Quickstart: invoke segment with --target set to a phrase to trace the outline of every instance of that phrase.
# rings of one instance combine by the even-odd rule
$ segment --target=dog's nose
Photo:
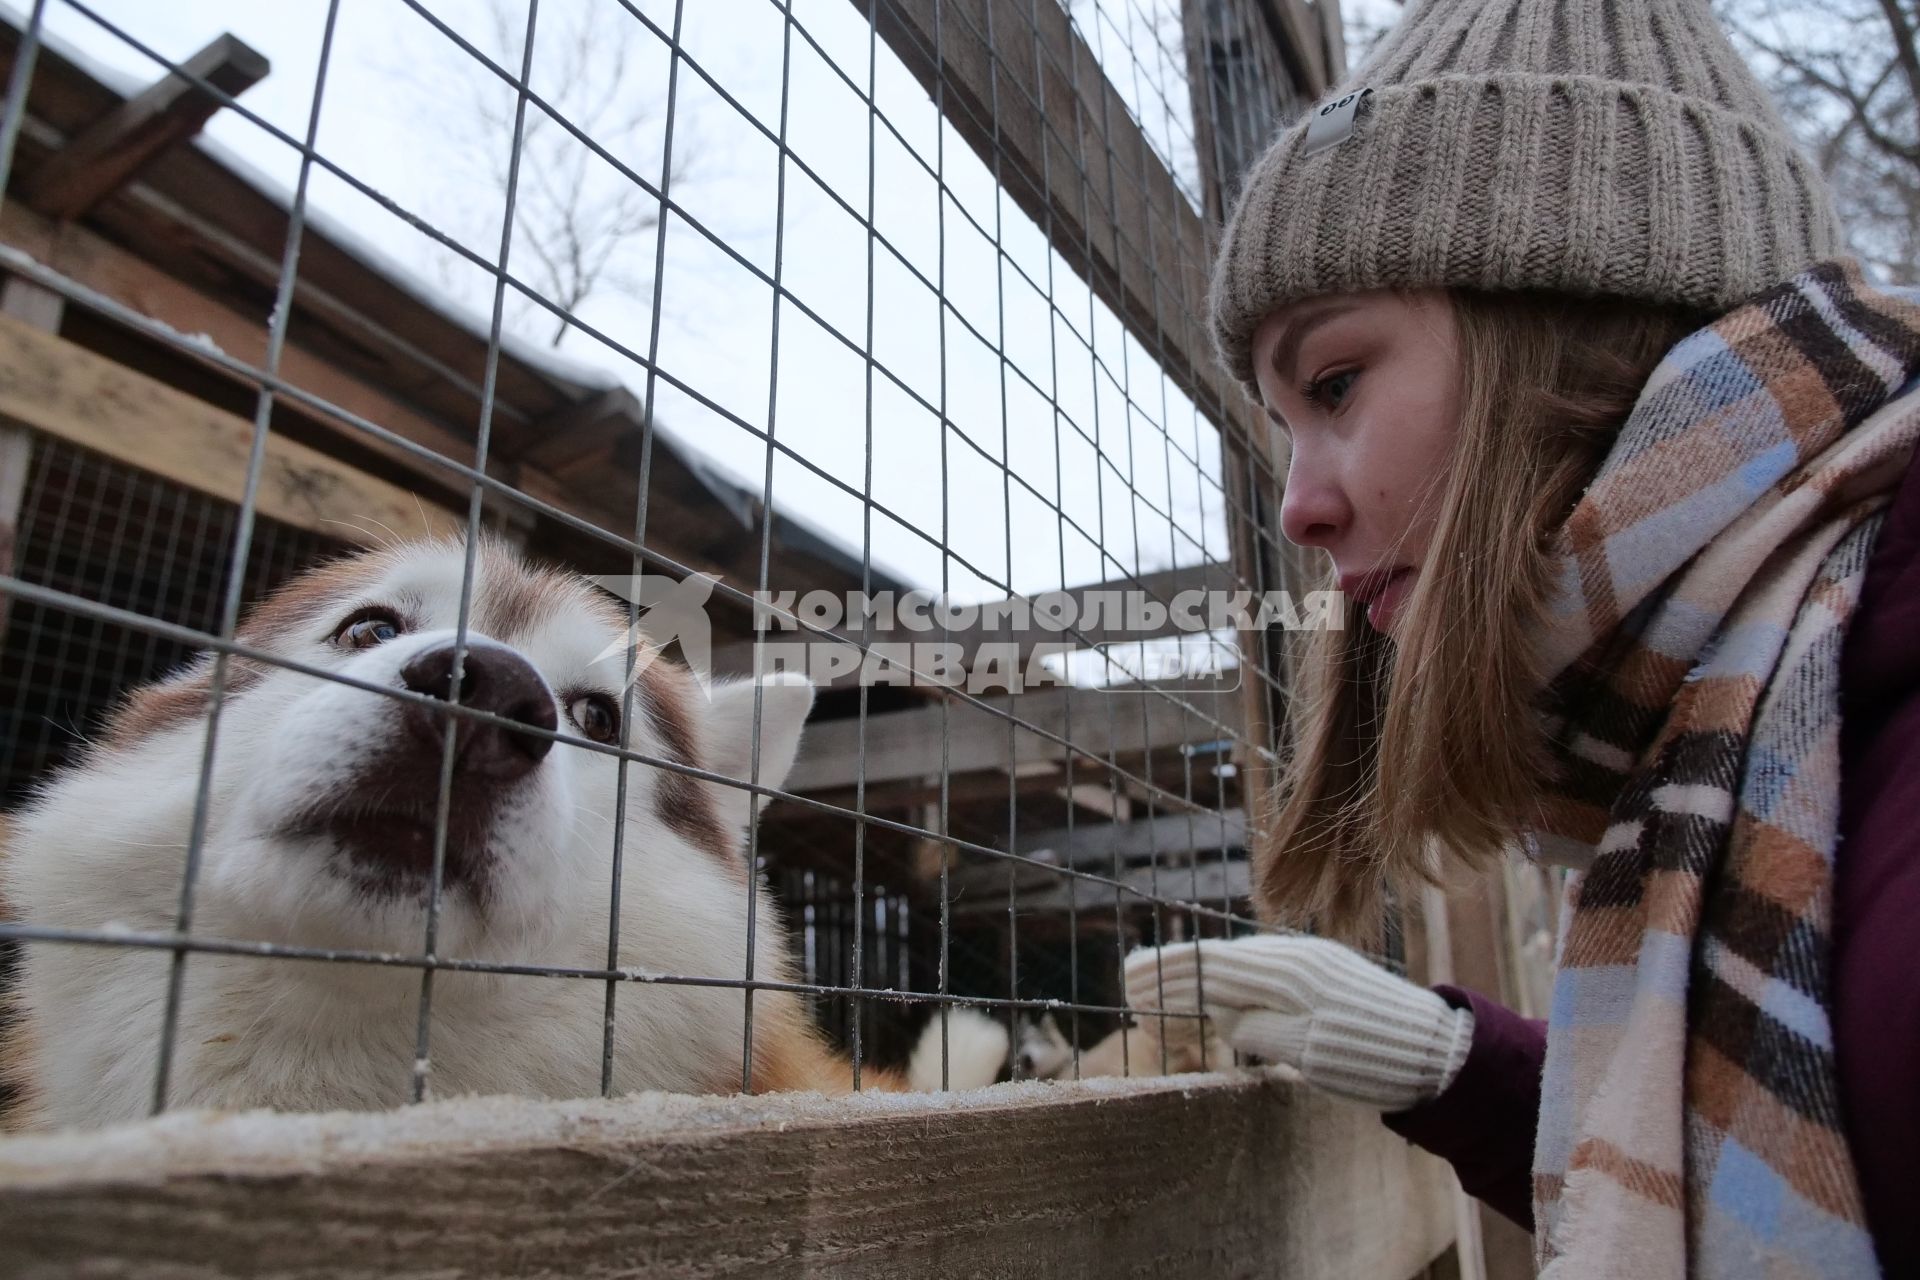
[[[558,725],[554,697],[540,674],[513,649],[486,640],[470,639],[462,666],[459,704],[551,733]],[[507,782],[528,772],[548,754],[553,739],[518,732],[412,703],[405,710],[410,730],[437,750],[443,745],[444,726],[452,722],[456,736],[456,768]],[[401,668],[401,678],[407,690],[444,700],[451,698],[455,647],[450,641],[415,655]]]

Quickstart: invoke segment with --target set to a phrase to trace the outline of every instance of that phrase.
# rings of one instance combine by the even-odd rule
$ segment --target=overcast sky
[[[934,103],[879,42],[876,100],[905,143],[881,126],[874,144],[875,226],[892,246],[874,249],[874,356],[899,382],[875,376],[872,494],[905,524],[874,514],[874,564],[920,586],[941,586],[941,433],[933,412],[941,397],[941,307],[926,284],[940,275],[940,195],[926,164],[943,163],[945,180],[947,505],[951,549],[982,572],[948,560],[946,584],[960,598],[995,598],[1004,579],[1025,593],[1226,556],[1215,432],[1048,247],[1039,227],[997,195],[990,169],[949,130],[944,140]],[[772,290],[682,219],[668,219],[660,366],[754,427],[767,426],[771,376],[775,436],[858,492],[865,486],[866,231],[796,167],[788,166],[782,281],[855,349],[790,305],[782,309],[777,367],[771,357]],[[497,252],[513,93],[399,0],[343,0],[319,135],[320,152],[487,259]],[[777,149],[763,131],[779,129],[783,18],[773,0],[696,0],[686,6],[683,47],[749,115],[683,67],[675,133],[675,200],[743,258],[771,274],[775,254]],[[632,169],[655,180],[662,161],[668,49],[612,0],[541,0],[532,84]],[[226,30],[268,55],[274,70],[243,101],[294,137],[305,129],[326,8],[324,0],[96,0],[100,14],[167,56],[183,58]],[[1075,0],[1073,18],[1164,157],[1189,189],[1195,184],[1175,0]],[[826,60],[797,34],[792,40],[787,132],[791,150],[859,212],[867,207],[869,110]],[[316,171],[311,198],[317,216],[374,246],[438,294],[482,316],[491,308],[491,279],[334,177]],[[548,122],[529,135],[523,200],[562,202],[575,187],[607,227],[653,209],[624,176]],[[648,350],[655,231],[619,236],[600,286],[576,312],[632,352]],[[759,489],[767,452],[761,440],[663,382],[657,412],[670,431],[735,478]],[[774,500],[859,552],[863,503],[785,458],[776,458]],[[862,10],[844,0],[794,0],[794,19],[864,93],[871,41]],[[428,0],[440,20],[517,70],[525,0]],[[158,76],[154,63],[82,14],[52,0],[50,30],[97,61],[143,81]],[[209,137],[289,189],[298,174],[293,151],[234,112],[218,114]],[[570,328],[558,350],[641,390],[645,372],[612,345]],[[521,300],[508,309],[508,328],[525,343],[548,346],[557,327],[553,315]],[[535,248],[516,236],[510,268],[539,280]],[[640,0],[637,7],[666,30],[674,19],[669,0]],[[995,357],[1003,314],[1010,371]],[[1089,338],[1113,376],[1092,369]],[[505,41],[490,18],[505,9]]]

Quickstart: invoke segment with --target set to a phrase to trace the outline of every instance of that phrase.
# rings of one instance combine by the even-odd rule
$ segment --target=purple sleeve
[[[1920,532],[1920,464],[1911,464],[1869,561],[1859,605],[1846,636],[1841,665],[1841,792],[1833,910],[1832,1030],[1841,1119],[1858,1175],[1866,1216],[1884,1275],[1920,1275],[1920,1089],[1920,977],[1916,977],[1914,927],[1920,916]]]
[[[1526,1018],[1479,994],[1442,984],[1433,989],[1454,1008],[1471,1008],[1476,1022],[1467,1059],[1447,1089],[1431,1101],[1382,1117],[1388,1128],[1414,1144],[1450,1161],[1464,1189],[1531,1232],[1532,1228],[1531,1172],[1541,1093],[1541,1076],[1546,1044],[1546,1022]]]

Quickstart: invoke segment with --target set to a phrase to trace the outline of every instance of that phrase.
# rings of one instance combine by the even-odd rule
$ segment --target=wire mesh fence
[[[33,451],[19,518],[14,573],[28,582],[201,633],[216,629],[238,509],[62,441],[50,441]],[[161,677],[193,656],[195,646],[91,616],[23,601],[8,610],[0,642],[0,733],[7,745],[0,803],[10,807],[26,800],[33,782],[77,760],[90,730],[129,689]],[[302,569],[342,551],[339,541],[263,519],[256,522],[242,599],[255,603]]]
[[[1277,591],[1289,585],[1271,433],[1209,360],[1202,313],[1210,236],[1262,142],[1338,76],[1342,56],[1335,0],[853,0],[712,7],[624,0],[348,0],[218,16],[238,33],[187,57],[192,35],[146,6],[42,0],[3,34],[11,70],[0,132],[0,268],[43,304],[43,332],[0,343],[0,407],[29,454],[6,576],[7,800],[20,800],[133,688],[197,649],[215,655],[171,766],[185,771],[154,855],[173,888],[160,924],[12,914],[0,936],[26,949],[141,951],[158,1032],[137,1068],[151,1110],[178,1104],[180,1070],[209,1048],[183,1032],[210,959],[409,974],[398,1097],[433,1093],[437,1058],[479,1052],[449,1020],[447,982],[545,980],[596,993],[567,1035],[588,1037],[601,1093],[648,1081],[621,1034],[660,989],[730,995],[728,1049],[706,1084],[749,1088],[779,1000],[799,997],[862,1074],[905,1064],[920,1029],[967,1005],[1007,1024],[1006,1074],[1036,1070],[1018,1043],[1045,1020],[1068,1050],[1060,1075],[1125,1022],[1118,961],[1135,944],[1251,930],[1246,830],[1280,750]],[[250,751],[262,671],[435,722],[422,881],[400,946],[292,926],[228,903],[234,756]],[[483,535],[615,590],[601,604],[666,644],[648,578],[702,583],[700,653],[682,629],[679,656],[720,675],[802,670],[818,692],[790,772],[766,743],[772,683],[753,688],[737,766],[702,753],[717,712],[677,738],[646,640],[625,631],[604,693],[540,685],[561,715],[464,704],[472,675],[504,639]],[[463,532],[430,613],[449,637],[444,689],[353,676],[241,625],[263,591],[347,546],[410,540],[369,513],[388,491],[418,502],[421,528]],[[618,819],[586,832],[564,814],[520,848],[464,835],[466,744],[491,728],[537,761],[595,759]],[[710,794],[738,797],[744,825],[736,968],[691,945],[660,960],[676,903],[657,846],[693,828]],[[589,848],[600,905],[560,946],[489,928],[466,856],[474,840],[497,862],[549,845]],[[78,447],[66,379],[112,380],[110,366],[219,411],[239,442],[206,482],[153,461],[186,437],[159,422],[175,402],[102,394],[76,415],[126,419],[108,460]],[[404,638],[412,620],[401,607],[346,617],[329,641]],[[1120,1037],[1120,1071],[1160,1070],[1139,1051]],[[643,793],[661,821],[628,818]]]

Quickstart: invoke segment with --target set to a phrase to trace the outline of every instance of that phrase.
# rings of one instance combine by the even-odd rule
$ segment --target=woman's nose
[[[1284,536],[1296,545],[1327,548],[1350,522],[1351,510],[1337,478],[1296,448],[1290,461],[1281,510],[1281,525]]]

